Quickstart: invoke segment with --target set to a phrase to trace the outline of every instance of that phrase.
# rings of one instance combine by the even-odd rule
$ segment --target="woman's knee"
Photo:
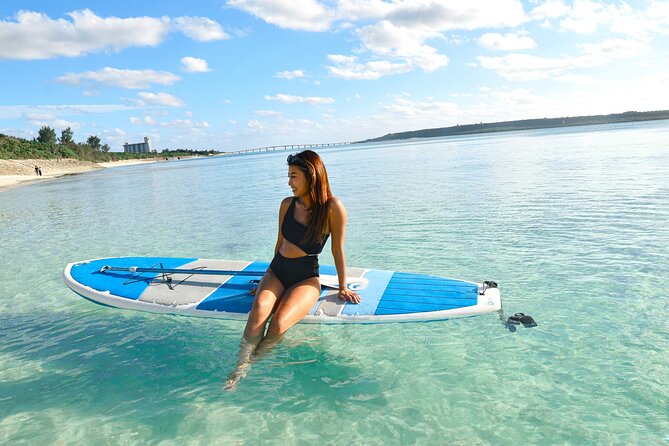
[[[272,298],[269,296],[265,296],[261,295],[257,296],[253,303],[251,311],[249,317],[249,321],[267,320],[270,316],[274,307],[276,302],[276,298]]]
[[[283,334],[297,322],[294,318],[288,315],[283,312],[278,312],[272,316],[268,329],[268,334],[274,335],[274,336]]]

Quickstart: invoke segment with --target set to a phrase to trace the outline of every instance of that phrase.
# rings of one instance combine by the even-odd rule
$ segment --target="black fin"
[[[519,325],[520,325],[521,321],[521,318],[525,316],[523,313],[515,313],[514,315],[509,317],[507,321],[508,324]]]
[[[528,315],[524,315],[519,319],[525,328],[530,328],[538,326],[538,324],[534,321],[532,317]]]
[[[522,324],[526,328],[531,328],[539,325],[534,321],[532,317],[523,313],[515,313],[514,315],[509,317],[507,321],[507,325],[518,325]]]

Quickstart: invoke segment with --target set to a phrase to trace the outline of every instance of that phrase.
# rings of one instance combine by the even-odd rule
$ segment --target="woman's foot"
[[[225,390],[234,391],[242,378],[245,378],[253,360],[253,356],[258,344],[257,342],[249,342],[243,337],[240,345],[237,364],[235,369],[228,377],[224,386]]]

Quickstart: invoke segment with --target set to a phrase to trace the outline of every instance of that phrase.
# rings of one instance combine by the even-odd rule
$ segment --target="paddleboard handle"
[[[127,268],[116,268],[108,265],[104,265],[100,270],[101,273],[109,271],[121,271],[119,270],[136,273],[137,272],[137,268],[136,266],[132,266]]]
[[[482,289],[479,293],[479,295],[484,295],[486,290],[490,288],[498,288],[498,286],[496,282],[492,281],[484,281],[483,284]]]

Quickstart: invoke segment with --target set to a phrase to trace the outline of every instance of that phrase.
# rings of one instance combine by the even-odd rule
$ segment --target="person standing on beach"
[[[337,272],[339,285],[338,298],[356,304],[360,302],[360,297],[346,286],[346,263],[344,249],[344,242],[347,214],[342,202],[332,195],[325,167],[318,153],[308,150],[287,157],[289,185],[294,195],[283,199],[280,206],[278,232],[274,258],[256,290],[252,291],[255,297],[241,342],[237,366],[226,382],[226,389],[234,390],[240,379],[244,377],[252,361],[280,343],[288,329],[308,314],[320,296],[319,268],[318,257],[331,234],[331,247]]]
[[[36,165],[34,166],[35,174],[39,176],[39,167]]]

